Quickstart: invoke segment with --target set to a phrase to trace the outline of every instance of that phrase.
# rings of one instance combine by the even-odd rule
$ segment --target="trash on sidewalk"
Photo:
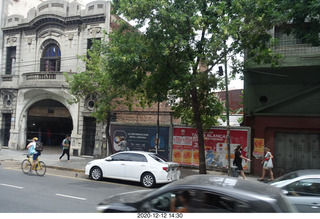
[[[231,176],[234,177],[238,177],[238,168],[235,166],[231,166]]]

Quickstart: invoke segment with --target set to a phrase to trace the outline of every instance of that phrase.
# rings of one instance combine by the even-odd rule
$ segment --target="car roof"
[[[239,196],[244,198],[244,196],[250,199],[254,197],[260,199],[270,197],[268,198],[272,198],[279,197],[281,193],[278,188],[260,182],[256,182],[245,180],[238,178],[225,176],[215,175],[192,175],[171,183],[166,187],[183,187],[191,189],[194,188],[202,188],[209,191],[219,191],[225,194],[228,194],[234,196]]]
[[[259,182],[253,182],[233,177],[229,177],[220,175],[204,175],[195,175],[189,176],[161,187],[151,192],[147,190],[136,193],[121,194],[105,200],[100,204],[108,205],[115,202],[128,203],[135,205],[143,204],[146,200],[150,200],[168,192],[180,192],[184,190],[190,191],[195,190],[201,190],[208,193],[219,194],[229,196],[248,203],[252,203],[252,207],[258,212],[262,210],[266,212],[278,211],[294,211],[291,206],[286,200],[283,194],[278,188]],[[201,194],[195,193],[199,195]]]
[[[320,177],[320,170],[318,169],[305,169],[303,170],[297,170],[286,174],[279,177],[275,179],[276,180],[270,183],[270,184],[274,185],[274,183],[279,182],[286,180],[299,178],[312,177]]]
[[[131,153],[138,154],[145,154],[143,155],[150,154],[157,154],[153,152],[141,151],[120,151],[122,152],[118,152],[114,154],[111,155],[114,155],[124,153],[130,153],[133,154]]]
[[[298,170],[294,172],[296,172],[298,176],[313,175],[320,175],[320,169],[307,169],[303,170]]]

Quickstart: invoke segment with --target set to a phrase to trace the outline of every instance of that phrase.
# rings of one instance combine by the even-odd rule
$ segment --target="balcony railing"
[[[5,75],[1,75],[0,88],[16,88],[18,86],[19,76],[20,75],[16,75],[6,74]]]
[[[12,81],[13,79],[13,75],[2,75],[1,78],[2,76],[2,81],[5,82]]]
[[[22,82],[20,83],[20,87],[56,87],[67,86],[66,78],[65,77],[63,72],[34,72],[32,73],[24,73],[22,78]],[[74,73],[67,73],[70,74],[76,74]]]
[[[278,42],[274,49],[275,49],[275,51],[285,55],[311,55],[320,54],[320,47],[315,47],[310,44],[305,44],[291,35],[281,34],[276,34],[275,36],[278,40]]]
[[[27,73],[23,74],[23,81],[38,80],[44,80],[48,81],[52,80],[61,81],[65,81],[65,77],[63,73],[61,72],[36,72],[34,73]]]

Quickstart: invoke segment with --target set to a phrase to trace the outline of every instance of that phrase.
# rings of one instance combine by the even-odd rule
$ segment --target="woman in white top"
[[[272,161],[273,155],[271,153],[269,148],[265,147],[265,151],[266,153],[263,160],[262,160],[261,164],[263,164],[263,166],[262,177],[258,179],[260,180],[258,181],[263,181],[267,170],[269,171],[270,176],[270,180],[273,181],[274,179],[272,170],[273,166],[273,162]]]

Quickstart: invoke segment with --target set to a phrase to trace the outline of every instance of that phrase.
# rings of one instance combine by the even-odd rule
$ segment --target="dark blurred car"
[[[269,185],[257,182],[252,182],[245,180],[231,177],[208,175],[193,175],[169,184],[153,191],[148,190],[126,193],[115,196],[105,200],[97,206],[97,212],[124,212],[128,213],[135,212],[170,212],[170,207],[171,199],[186,191],[190,194],[189,204],[187,208],[189,212],[203,213],[201,212],[212,213],[243,212],[295,212],[295,208],[288,202],[286,198],[280,190]],[[182,203],[176,202],[175,210],[182,207]]]
[[[294,205],[299,212],[320,213],[320,169],[310,169],[308,170],[300,170],[292,172],[278,178],[273,182],[269,184],[271,185],[280,188],[287,197],[290,202]]]

